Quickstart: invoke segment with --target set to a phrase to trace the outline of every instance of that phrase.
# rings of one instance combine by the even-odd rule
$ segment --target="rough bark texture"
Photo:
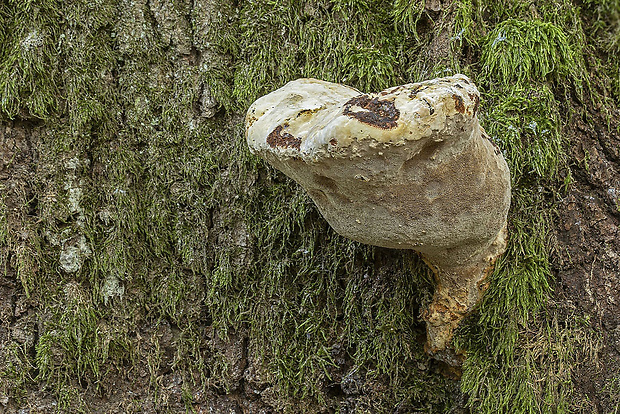
[[[331,413],[393,412],[477,413],[558,412],[611,413],[620,409],[619,195],[620,3],[616,0],[563,0],[490,2],[315,0],[301,1],[7,0],[0,2],[0,398],[0,412],[102,412]],[[457,333],[454,344],[468,353],[462,372],[456,372],[424,354],[424,325],[419,316],[433,295],[430,271],[414,253],[374,248],[345,240],[332,232],[296,184],[248,153],[243,138],[243,115],[252,101],[296,78],[309,77],[349,84],[364,93],[453,73],[466,73],[482,91],[481,123],[503,152],[511,170],[513,197],[509,215],[507,252],[497,264],[482,304]]]

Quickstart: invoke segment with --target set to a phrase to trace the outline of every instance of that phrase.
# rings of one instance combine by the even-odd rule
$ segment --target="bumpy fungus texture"
[[[412,249],[420,253],[436,274],[436,289],[432,303],[423,313],[427,326],[427,352],[456,365],[461,358],[449,347],[455,328],[480,300],[486,286],[485,280],[498,256],[505,250],[506,220],[510,202],[510,174],[502,154],[481,128],[478,121],[479,93],[474,84],[464,75],[455,76],[395,87],[373,94],[364,94],[350,87],[313,79],[299,79],[257,100],[249,108],[246,119],[246,137],[251,151],[258,154],[305,188],[331,226],[341,235],[363,243],[389,248]]]

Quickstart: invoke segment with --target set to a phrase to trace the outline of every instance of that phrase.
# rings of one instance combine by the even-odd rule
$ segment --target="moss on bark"
[[[0,403],[24,408],[39,389],[63,411],[88,412],[114,403],[130,412],[234,406],[251,413],[250,405],[286,412],[588,412],[592,402],[575,390],[574,371],[584,364],[594,364],[603,339],[581,310],[560,321],[553,297],[549,258],[554,245],[549,235],[557,202],[571,182],[565,127],[576,118],[587,117],[578,105],[595,105],[612,114],[620,97],[618,0],[575,2],[568,0],[481,2],[347,0],[165,1],[7,1],[0,3],[0,145],[0,266],[4,299],[0,308]],[[469,355],[461,381],[452,378],[422,351],[424,327],[418,316],[432,295],[429,271],[414,254],[369,247],[340,238],[327,226],[308,197],[295,184],[247,152],[241,119],[250,102],[298,76],[347,83],[366,92],[458,71],[472,77],[483,92],[482,123],[504,152],[513,172],[514,193],[508,251],[493,274],[484,304],[459,333],[457,342]]]

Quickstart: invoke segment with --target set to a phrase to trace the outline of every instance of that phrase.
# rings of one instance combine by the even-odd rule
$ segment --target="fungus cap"
[[[389,248],[412,249],[423,253],[430,262],[441,267],[454,267],[472,260],[489,246],[505,226],[510,199],[510,180],[508,167],[499,150],[485,135],[478,124],[479,93],[474,84],[463,74],[395,87],[375,94],[364,94],[350,87],[313,79],[298,79],[259,99],[249,108],[246,119],[246,136],[250,149],[303,186],[310,195],[329,224],[341,235],[363,243]]]

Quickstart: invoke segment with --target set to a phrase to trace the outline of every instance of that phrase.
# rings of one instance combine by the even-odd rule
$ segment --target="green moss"
[[[481,64],[484,76],[494,85],[498,83],[502,86],[522,85],[532,82],[543,81],[555,79],[571,79],[579,81],[576,64],[576,57],[563,30],[552,23],[537,20],[525,21],[514,19],[509,19],[497,25],[486,37],[482,46]]]
[[[4,33],[3,46],[0,52],[0,109],[4,117],[13,118],[24,109],[32,116],[45,119],[57,110],[60,102],[59,86],[60,82],[59,61],[56,49],[59,39],[58,23],[61,15],[61,7],[55,0],[38,2],[19,2],[3,3],[0,9],[0,13],[3,17],[3,29]]]
[[[400,29],[417,37],[417,24],[424,10],[424,3],[415,1],[394,0],[391,12],[396,29]]]
[[[10,233],[7,218],[7,208],[5,199],[7,198],[6,192],[6,188],[4,184],[0,184],[0,251],[0,268],[3,274],[6,274],[6,265],[8,242]]]
[[[611,407],[615,407],[615,411],[620,410],[620,377],[615,377],[610,379],[609,379],[605,385],[603,392],[606,394],[611,401]]]
[[[16,272],[17,279],[20,283],[25,293],[26,297],[30,297],[31,294],[36,288],[41,279],[38,271],[41,265],[39,252],[40,246],[37,246],[36,241],[32,244],[20,243],[11,243],[12,255],[10,265]]]
[[[64,287],[62,301],[47,310],[51,313],[43,326],[43,331],[36,346],[36,362],[39,373],[38,379],[45,381],[54,388],[76,380],[80,381],[87,380],[97,382],[104,375],[102,371],[109,358],[114,358],[116,364],[128,358],[127,351],[128,345],[122,332],[102,321],[102,313],[93,306],[95,302],[76,282],[69,282]]]
[[[590,1],[586,2],[586,12],[590,13],[589,31],[588,34],[596,41],[595,47],[598,51],[599,59],[596,60],[596,71],[601,74],[600,78],[600,82],[605,95],[608,95],[611,99],[604,102],[604,107],[613,105],[613,98],[617,101],[620,97],[620,3],[616,0],[606,0],[602,1]]]
[[[44,118],[38,157],[40,168],[30,184],[37,197],[38,222],[18,215],[19,225],[35,236],[19,245],[0,191],[0,244],[25,293],[36,303],[42,330],[33,352],[13,342],[4,353],[5,367],[0,383],[18,397],[27,386],[46,384],[63,406],[88,412],[74,378],[91,387],[130,369],[147,368],[153,395],[162,390],[161,373],[170,369],[184,378],[186,405],[191,401],[190,387],[230,390],[236,385],[230,358],[205,335],[205,327],[223,339],[247,333],[251,347],[276,390],[278,403],[288,411],[332,409],[325,384],[339,384],[340,375],[359,376],[366,387],[359,399],[358,411],[393,412],[396,406],[410,411],[447,412],[455,403],[458,383],[441,376],[429,361],[418,338],[425,332],[418,313],[433,296],[429,271],[414,254],[367,247],[341,238],[329,228],[305,193],[291,181],[249,153],[243,137],[243,112],[254,99],[300,76],[347,83],[365,92],[461,70],[473,77],[483,94],[482,125],[503,151],[511,169],[514,187],[507,253],[499,260],[484,302],[459,333],[457,342],[469,355],[460,384],[472,413],[573,411],[585,403],[572,392],[571,374],[581,362],[594,360],[599,341],[586,320],[573,314],[560,324],[562,311],[550,305],[550,238],[555,195],[570,181],[563,128],[570,118],[564,100],[587,85],[583,51],[597,50],[609,93],[619,95],[616,22],[617,1],[586,2],[588,14],[601,23],[592,28],[596,40],[587,45],[579,9],[569,1],[460,2],[448,13],[428,13],[418,1],[254,1],[238,3],[220,2],[204,27],[198,7],[183,15],[191,24],[196,50],[181,56],[162,35],[147,1],[130,6],[113,1],[87,2],[5,2],[0,8],[0,23],[11,30],[0,31],[0,107],[4,117]],[[84,236],[92,252],[79,271],[67,275],[58,263],[62,244]],[[432,39],[453,23],[452,52],[439,59],[430,54]],[[221,108],[213,120],[202,117],[199,103],[207,89]],[[70,205],[71,185],[82,189],[78,210]],[[24,41],[34,33],[42,39],[24,46]],[[80,167],[71,170],[65,163],[76,158]],[[136,399],[133,410],[140,411],[144,402]]]
[[[554,82],[554,86],[561,90],[573,87],[581,98],[584,86],[589,86],[583,54],[586,41],[580,17],[580,10],[568,0],[556,0],[535,5],[527,1],[517,0],[490,3],[468,0],[456,6],[453,43],[469,53],[480,53],[479,62],[475,62],[475,75],[483,77],[495,90],[499,87],[510,88],[514,87],[523,88],[533,83]]]
[[[213,94],[228,108],[244,109],[259,96],[279,87],[288,81],[300,77],[314,77],[335,82],[344,82],[364,90],[380,90],[391,84],[389,80],[399,78],[410,79],[408,59],[417,59],[414,48],[402,48],[410,42],[414,43],[416,14],[421,10],[397,2],[392,14],[379,1],[363,2],[336,2],[328,8],[320,4],[309,3],[303,7],[298,1],[279,2],[257,2],[249,3],[239,11],[239,19],[228,25],[229,33],[236,33],[236,37],[214,32],[211,39],[221,53],[234,53],[235,57],[228,68],[215,64],[215,70],[208,75]],[[233,107],[226,86],[227,81],[233,83],[231,95],[237,102]],[[403,32],[394,32],[394,25],[409,28]]]
[[[469,404],[474,412],[489,413],[530,412],[534,413],[587,412],[594,409],[588,401],[579,399],[574,393],[572,382],[572,373],[585,361],[595,360],[601,348],[601,336],[591,328],[589,321],[577,315],[563,315],[553,308],[546,315],[539,315],[538,321],[520,329],[525,337],[513,351],[509,360],[505,359],[506,355],[494,354],[475,346],[470,348],[470,353],[464,367],[462,382],[464,391],[470,395]]]
[[[512,88],[509,93],[496,93],[487,95],[490,106],[484,121],[484,126],[491,137],[503,150],[508,161],[514,186],[518,187],[536,179],[557,180],[561,178],[560,173],[567,174],[567,163],[565,149],[566,142],[561,132],[562,120],[559,113],[559,105],[549,87],[545,84],[533,84],[526,88]]]
[[[596,19],[593,26],[594,33],[599,35],[605,47],[608,51],[617,51],[620,47],[620,1],[616,0],[603,0],[601,1],[585,1],[588,6],[593,8],[596,15]]]
[[[27,347],[16,342],[10,342],[0,353],[0,360],[2,363],[2,368],[0,371],[0,388],[7,397],[12,398],[19,403],[24,402],[27,398],[27,388],[36,382],[32,374],[35,368],[31,361]]]
[[[454,32],[451,40],[454,45],[458,42],[457,50],[461,50],[463,47],[468,46],[478,47],[478,41],[481,36],[480,33],[482,29],[481,24],[480,11],[475,9],[480,5],[472,0],[465,0],[455,5],[454,26]]]
[[[344,59],[345,71],[351,75],[349,81],[362,86],[363,90],[381,90],[389,87],[389,79],[394,79],[394,67],[396,64],[396,58],[394,53],[372,49],[363,49],[359,50],[349,50]]]

